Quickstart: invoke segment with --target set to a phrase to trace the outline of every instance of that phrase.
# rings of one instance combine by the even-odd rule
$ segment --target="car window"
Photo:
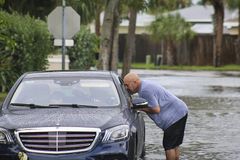
[[[113,82],[109,79],[94,79],[88,78],[90,79],[71,78],[55,78],[49,79],[51,78],[37,79],[27,79],[21,82],[21,83],[16,90],[12,98],[10,103],[19,103],[41,105],[65,104],[74,104],[90,106],[108,107],[109,106],[118,106],[120,103],[119,95]]]
[[[125,97],[126,97],[126,99],[130,102],[132,98],[131,96],[125,87],[123,80],[119,77],[119,82],[120,80],[121,85],[120,85]]]

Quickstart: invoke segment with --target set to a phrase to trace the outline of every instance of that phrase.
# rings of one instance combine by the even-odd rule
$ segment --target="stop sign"
[[[64,17],[63,14],[63,7],[59,7],[61,6],[57,7],[48,15],[47,19],[48,27],[49,31],[53,34],[54,38],[59,39],[63,38],[66,39],[71,39],[80,29],[80,17],[76,11],[71,7],[64,7]],[[64,35],[62,35],[63,33],[63,27],[64,29]],[[64,24],[63,21],[63,16],[64,18]]]

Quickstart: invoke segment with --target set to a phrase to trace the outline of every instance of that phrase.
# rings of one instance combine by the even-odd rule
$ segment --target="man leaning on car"
[[[126,88],[130,94],[138,93],[140,97],[146,99],[148,103],[148,108],[140,108],[139,110],[146,112],[150,118],[154,121],[157,126],[161,128],[164,132],[163,142],[163,146],[165,150],[166,158],[168,160],[178,160],[180,155],[179,147],[182,143],[184,135],[185,126],[187,118],[188,113],[188,109],[185,103],[160,85],[149,80],[140,80],[139,76],[134,73],[128,73],[124,78],[124,83]]]

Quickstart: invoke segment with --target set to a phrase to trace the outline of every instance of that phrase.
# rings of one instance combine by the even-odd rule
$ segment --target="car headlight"
[[[10,134],[6,129],[2,128],[0,128],[0,144],[4,144],[11,143],[13,142],[12,138]]]
[[[122,140],[128,137],[129,133],[129,126],[125,125],[119,125],[121,126],[117,126],[106,130],[105,133],[105,134],[102,141],[105,143],[117,141]]]

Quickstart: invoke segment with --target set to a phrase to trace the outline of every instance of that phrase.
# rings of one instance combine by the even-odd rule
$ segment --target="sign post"
[[[66,50],[65,41],[65,14],[64,13],[65,7],[66,3],[65,5],[65,0],[62,0],[62,70],[65,70],[65,54]]]
[[[54,45],[56,41],[56,45],[59,46],[59,42],[61,42],[62,52],[62,70],[65,70],[65,60],[66,46],[71,46],[73,45],[73,41],[72,38],[80,29],[80,16],[78,15],[76,11],[74,11],[72,7],[66,6],[65,0],[62,0],[62,6],[57,7],[49,14],[47,20],[49,32],[50,31],[53,35],[55,39],[54,41]]]

